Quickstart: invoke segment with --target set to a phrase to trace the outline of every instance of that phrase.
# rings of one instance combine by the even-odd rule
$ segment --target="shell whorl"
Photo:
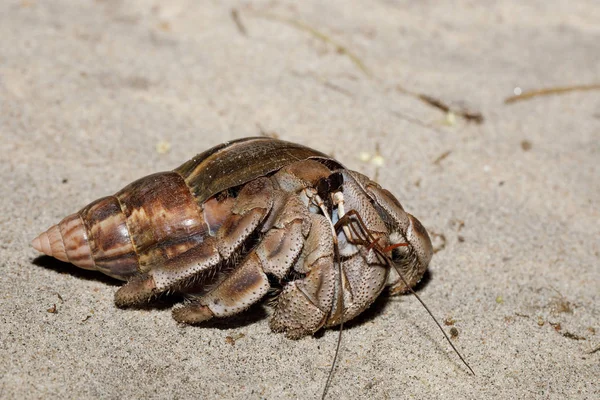
[[[65,262],[71,263],[81,268],[91,270],[97,270],[121,280],[126,280],[138,271],[138,258],[131,240],[124,213],[116,196],[108,196],[97,200],[91,203],[78,212],[70,215],[38,236],[31,244],[36,250]]]
[[[71,263],[81,268],[91,270],[95,269],[95,264],[93,260],[86,230],[82,219],[78,212],[68,216],[57,224],[52,226],[46,231],[42,233],[31,242],[32,247],[39,251],[49,256],[55,257],[61,261]]]
[[[198,205],[189,188],[181,175],[175,172],[162,172],[145,177],[133,182],[114,195],[100,198],[41,234],[32,243],[33,247],[43,253],[85,269],[97,270],[118,279],[125,280],[141,272],[146,272],[170,262],[185,262],[185,253],[203,243],[209,229],[202,214],[202,208]]]

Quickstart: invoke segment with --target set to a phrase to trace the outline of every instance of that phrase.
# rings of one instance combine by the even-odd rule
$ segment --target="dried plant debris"
[[[441,162],[449,156],[452,152],[451,150],[447,150],[437,157],[437,158],[431,163],[435,165],[440,165]]]
[[[237,30],[244,36],[247,36],[247,31],[245,27],[240,18],[238,10],[234,8],[234,9],[231,10],[230,14],[233,21],[236,26]]]
[[[382,167],[385,163],[385,158],[381,155],[379,143],[376,143],[374,152],[372,153],[365,151],[360,152],[358,155],[359,160],[366,163],[370,163],[377,167]]]
[[[560,332],[562,330],[562,326],[561,323],[556,322],[552,322],[548,321],[549,325],[553,327],[555,331]]]
[[[454,339],[458,338],[459,334],[459,332],[457,328],[456,327],[452,327],[450,330],[450,336],[453,340]]]
[[[364,151],[360,152],[358,156],[359,160],[366,163],[370,163],[374,165],[376,167],[380,167],[384,165],[385,164],[385,160],[383,156],[379,153],[379,149],[377,147],[374,154]]]
[[[171,144],[170,142],[165,140],[160,140],[162,141],[157,142],[155,146],[155,149],[158,154],[165,154],[169,152],[171,148]]]
[[[315,80],[321,84],[328,89],[335,91],[349,97],[354,97],[353,93],[346,89],[329,81],[329,80],[315,73],[302,73],[295,71],[291,71],[292,75],[304,78],[311,78]]]
[[[242,333],[237,333],[239,334],[230,335],[226,336],[225,340],[226,342],[227,343],[233,346],[235,345],[236,341],[246,336]]]
[[[541,327],[545,325],[546,323],[554,329],[554,331],[566,338],[574,340],[586,340],[586,338],[568,331],[563,331],[563,325],[559,322],[546,321],[542,316],[537,316],[537,325]]]
[[[447,114],[451,113],[459,116],[468,121],[473,122],[480,124],[484,122],[484,117],[480,112],[472,111],[465,108],[453,108],[441,100],[429,95],[422,94],[418,94],[418,98],[424,102],[447,113]]]
[[[579,340],[586,340],[586,338],[582,336],[577,335],[567,331],[561,333],[564,337],[569,339],[581,341]]]
[[[465,227],[465,223],[464,220],[454,218],[450,220],[450,226],[452,227],[456,227],[456,231],[459,232]]]
[[[397,84],[396,89],[400,92],[406,94],[446,113],[447,117],[451,114],[459,116],[467,121],[481,124],[484,122],[484,118],[481,112],[473,111],[463,107],[455,107],[451,106],[442,100],[433,96],[408,90]]]
[[[520,88],[516,88],[515,91],[516,94],[505,99],[504,102],[506,104],[510,104],[518,101],[527,100],[537,97],[555,95],[568,93],[578,91],[583,91],[600,90],[600,84],[591,84],[587,85],[579,85],[559,87],[554,87],[538,89],[524,92],[520,92]]]
[[[558,290],[553,287],[550,288],[558,294],[551,301],[549,304],[550,308],[550,312],[554,315],[556,315],[565,313],[572,314],[574,309],[575,305],[566,299]]]
[[[455,324],[456,320],[452,317],[448,317],[443,321],[446,326],[451,326]]]
[[[572,314],[576,305],[568,300],[562,294],[562,293],[550,285],[550,289],[556,292],[556,296],[552,297],[551,301],[540,307],[544,315],[548,315],[563,319],[562,321],[553,321],[547,316],[546,317],[539,315],[537,317],[537,324],[541,327],[547,323],[556,332],[565,338],[578,341],[587,340],[585,336],[573,333],[565,328],[566,320],[564,320],[564,315],[567,314]],[[588,331],[593,335],[596,331],[588,329]]]
[[[456,119],[456,114],[454,114],[454,113],[450,111],[445,114],[445,117],[443,121],[443,125],[445,125],[451,127],[455,126],[457,122]]]
[[[523,151],[528,151],[532,149],[532,147],[533,147],[531,142],[527,140],[522,140],[520,144]]]
[[[89,313],[85,318],[81,320],[81,323],[84,323],[89,320],[93,316],[95,312],[94,309],[90,309]]]
[[[330,36],[307,24],[301,21],[280,15],[269,13],[258,13],[255,15],[268,19],[284,23],[289,25],[297,29],[307,32],[319,40],[333,46],[338,54],[343,55],[349,58],[353,64],[367,76],[372,77],[371,73],[362,60],[345,46],[334,40]]]
[[[360,152],[358,155],[358,159],[363,162],[372,164],[375,167],[374,180],[378,180],[379,176],[380,168],[384,166],[386,162],[385,158],[381,155],[379,143],[375,143],[375,151],[373,154],[365,151]]]

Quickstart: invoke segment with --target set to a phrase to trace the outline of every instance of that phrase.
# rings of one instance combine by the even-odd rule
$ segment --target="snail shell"
[[[196,156],[173,171],[153,174],[140,179],[128,185],[114,195],[96,200],[76,213],[70,215],[35,238],[31,244],[38,251],[84,269],[97,270],[120,280],[127,280],[140,271],[145,271],[169,258],[182,254],[201,241],[208,231],[215,232],[222,222],[224,210],[219,210],[217,204],[207,207],[204,203],[212,196],[278,170],[291,162],[309,159],[319,159],[327,164],[341,166],[334,160],[321,152],[293,143],[261,137],[239,139],[216,146]]]

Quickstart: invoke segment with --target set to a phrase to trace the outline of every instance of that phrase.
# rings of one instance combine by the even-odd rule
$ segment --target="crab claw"
[[[395,264],[396,270],[392,271],[389,279],[392,284],[391,293],[396,294],[406,293],[420,281],[426,270],[433,255],[433,247],[428,233],[419,220],[410,214],[406,213],[408,221],[408,225],[404,233],[396,232],[389,235],[392,242],[406,242],[409,246],[395,248],[392,252],[392,259]],[[403,279],[398,276],[398,270],[402,273]]]
[[[410,214],[407,214],[410,222],[410,225],[406,233],[408,241],[412,246],[418,257],[419,268],[417,269],[424,271],[427,267],[433,255],[433,248],[431,240],[426,230],[417,218]]]

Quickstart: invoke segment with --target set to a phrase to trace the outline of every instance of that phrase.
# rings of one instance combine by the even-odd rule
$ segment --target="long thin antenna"
[[[335,259],[337,263],[338,267],[338,274],[339,294],[337,300],[337,310],[341,310],[340,325],[337,343],[333,361],[329,372],[327,380],[322,393],[321,400],[325,400],[327,392],[330,386],[334,371],[335,370],[341,346],[342,338],[343,326],[344,318],[343,320],[344,308],[342,280],[342,271],[341,262],[337,245],[337,237],[335,237],[335,243],[334,247]]]
[[[418,300],[426,310],[431,317],[442,332],[444,336],[454,351],[469,370],[475,376],[473,369],[469,365],[456,348],[438,321],[425,303],[408,284],[399,268],[384,251],[378,243],[372,247],[386,260],[387,264],[393,267],[405,285],[409,290]],[[350,215],[355,216],[361,228],[371,245],[378,240],[372,236],[371,232],[367,229],[366,225],[356,210],[350,210],[343,216],[349,218]],[[340,223],[343,220],[341,218],[336,225]]]
[[[332,227],[334,246],[334,258],[338,266],[338,284],[339,290],[336,307],[336,311],[341,312],[340,317],[340,328],[333,362],[329,371],[328,377],[322,393],[321,400],[325,400],[338,360],[342,341],[343,323],[343,316],[344,312],[343,303],[343,284],[341,260],[339,253],[337,235],[340,229],[343,229],[347,237],[348,242],[358,245],[363,245],[367,246],[367,251],[374,250],[382,257],[389,266],[393,267],[402,281],[408,289],[417,299],[425,309],[430,316],[441,331],[453,350],[468,369],[475,376],[474,371],[459,352],[429,308],[415,291],[409,286],[400,269],[391,259],[386,253],[397,247],[407,246],[407,243],[392,244],[383,249],[378,242],[378,238],[374,237],[367,227],[359,213],[353,209],[345,213],[343,207],[343,197],[334,199],[334,202],[338,201],[338,211],[341,215],[335,225],[331,221],[322,200],[317,194],[314,198],[326,217],[329,221]],[[359,226],[358,228],[351,222],[357,222]],[[350,229],[356,237],[350,234]],[[356,218],[354,221],[351,216]]]
[[[440,324],[427,306],[420,297],[408,284],[399,269],[389,258],[390,257],[385,256],[394,268],[400,277],[403,282],[409,290],[418,300],[426,310],[431,317],[442,332],[448,342],[454,351],[469,370],[475,377],[475,373],[456,348]]]
[[[334,357],[328,376],[327,380],[322,393],[321,399],[324,400],[329,389],[338,358],[342,341],[343,323],[344,310],[343,287],[341,260],[338,247],[337,232],[338,224],[334,225],[328,213],[327,208],[319,195],[315,193],[309,194],[330,224],[332,231],[334,254],[334,262],[336,262],[338,267],[337,276],[339,290],[337,299],[336,300],[336,312],[340,313],[340,328]],[[331,314],[327,316],[329,320]]]

